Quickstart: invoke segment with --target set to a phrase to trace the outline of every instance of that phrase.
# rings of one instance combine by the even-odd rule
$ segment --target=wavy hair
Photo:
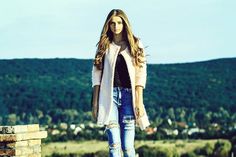
[[[145,59],[143,48],[139,46],[139,39],[135,36],[133,35],[129,21],[127,15],[120,9],[114,9],[112,10],[111,10],[107,17],[101,33],[100,39],[96,46],[97,46],[97,49],[94,61],[93,60],[93,64],[99,69],[102,69],[103,67],[102,63],[103,57],[107,48],[109,48],[109,44],[112,42],[113,38],[113,34],[109,27],[110,23],[111,20],[113,16],[118,16],[122,19],[123,25],[123,31],[122,31],[124,39],[128,42],[128,47],[130,51],[132,58],[133,56],[134,65],[138,66],[142,66],[142,62],[143,64],[145,62],[144,58]]]

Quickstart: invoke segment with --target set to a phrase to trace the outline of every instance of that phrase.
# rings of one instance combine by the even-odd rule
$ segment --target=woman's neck
[[[117,44],[121,43],[124,39],[122,35],[122,33],[118,34],[114,34],[113,37],[113,41]]]

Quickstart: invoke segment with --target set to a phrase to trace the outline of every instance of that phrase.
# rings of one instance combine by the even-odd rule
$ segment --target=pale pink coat
[[[120,47],[113,42],[112,42],[109,47],[106,51],[105,56],[103,73],[102,80],[101,77],[101,70],[98,70],[93,64],[92,71],[92,88],[96,85],[100,85],[99,100],[99,108],[97,120],[97,124],[101,126],[109,124],[109,118],[112,105],[113,101],[113,85],[114,77],[115,63]],[[132,103],[134,111],[135,111],[135,86],[139,85],[144,87],[145,89],[147,73],[146,67],[147,67],[145,62],[145,65],[144,63],[142,68],[133,65],[133,59],[131,55],[128,46],[126,49],[121,52],[120,52],[124,58],[124,59],[126,63],[130,78],[131,82],[132,94]],[[148,126],[150,125],[149,121],[144,105],[143,106],[145,113],[146,114],[139,119],[136,118],[137,116],[135,115],[135,121],[136,126],[139,126],[141,130],[143,130]],[[143,49],[143,44],[139,41],[139,47]]]

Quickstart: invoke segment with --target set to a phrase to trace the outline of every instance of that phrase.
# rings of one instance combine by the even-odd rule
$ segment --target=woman
[[[98,125],[105,126],[104,132],[106,133],[108,137],[109,151],[110,157],[121,157],[121,148],[122,148],[124,157],[134,157],[135,155],[134,143],[135,133],[135,126],[139,126],[141,130],[143,130],[150,125],[143,102],[143,90],[146,84],[146,63],[144,49],[140,40],[133,35],[130,24],[126,15],[121,9],[113,9],[108,15],[102,30],[100,39],[97,45],[98,46],[93,65],[92,72],[93,101],[92,114],[94,119],[96,119]]]

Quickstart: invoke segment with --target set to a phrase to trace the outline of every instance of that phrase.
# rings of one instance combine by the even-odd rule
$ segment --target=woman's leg
[[[106,133],[108,138],[109,150],[109,157],[121,157],[121,146],[120,135],[120,131],[119,124],[115,123],[113,123],[111,122],[110,124],[106,126]]]
[[[133,109],[132,104],[132,95],[131,91],[126,89],[122,89],[122,94],[121,98],[122,104],[120,108],[119,109],[119,117],[121,140],[121,146],[123,151],[124,157],[135,157],[135,150],[134,146],[135,134],[135,121]]]
[[[113,93],[113,102],[112,107],[111,116],[109,120],[109,123],[106,127],[104,132],[107,134],[109,147],[109,157],[121,157],[121,149],[120,132],[120,127],[118,119],[118,104],[116,103],[119,103],[119,92],[117,88],[114,88]]]

